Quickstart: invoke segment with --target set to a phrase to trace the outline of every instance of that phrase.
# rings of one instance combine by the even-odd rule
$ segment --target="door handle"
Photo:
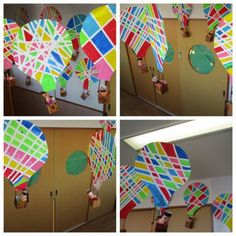
[[[56,190],[55,193],[56,197],[58,194],[58,190]]]
[[[223,96],[224,98],[226,93],[224,89],[223,91]]]
[[[52,191],[50,191],[50,197],[52,197]]]

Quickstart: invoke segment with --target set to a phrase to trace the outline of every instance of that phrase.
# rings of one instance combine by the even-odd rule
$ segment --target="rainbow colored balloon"
[[[28,12],[26,9],[21,7],[22,8],[20,8],[16,11],[14,15],[15,17],[15,19],[14,19],[17,24],[21,27],[26,24],[29,23],[30,20]]]
[[[12,64],[12,62],[14,62],[13,52],[14,44],[14,40],[20,28],[17,23],[9,19],[4,18],[3,22],[4,26],[4,37],[3,41],[4,45],[4,69],[8,69],[11,68]]]
[[[60,75],[58,79],[60,84],[61,88],[66,88],[68,81],[70,80],[73,73],[73,69],[71,65],[69,64],[64,70],[61,75]]]
[[[99,82],[98,81],[96,66],[94,66],[93,62],[88,58],[82,58],[78,63],[75,69],[75,73],[77,77],[78,76],[80,80],[81,81],[85,84],[87,81],[88,86],[85,86],[87,90],[92,84]]]
[[[120,169],[120,218],[125,219],[133,208],[138,205],[149,197],[149,190],[142,181],[138,174],[136,172],[134,167],[130,166],[121,166]]]
[[[91,138],[89,144],[89,153],[88,151],[89,162],[92,174],[92,180],[94,188],[98,191],[100,188],[103,182],[109,179],[112,175],[114,171],[116,162],[116,150],[114,137],[108,132],[103,130],[98,130]]]
[[[29,179],[44,165],[48,158],[48,148],[45,136],[40,128],[35,125],[29,121],[23,120],[5,120],[4,123],[4,177],[8,179],[14,187],[16,191],[24,190],[27,186]]]
[[[74,50],[78,50],[80,45],[79,42],[79,37],[82,26],[83,23],[86,18],[86,16],[84,15],[78,14],[80,15],[73,16],[69,21],[67,25],[67,30],[71,37]]]
[[[217,26],[224,16],[225,16],[230,13],[231,13],[231,4],[203,4],[203,9],[205,16],[207,20],[208,30],[213,31],[214,31]]]
[[[173,195],[183,184],[187,182],[191,174],[190,162],[188,157],[184,150],[180,147],[171,143],[155,142],[146,145],[141,149],[136,157],[134,165],[136,171],[139,175],[141,179],[151,192],[154,199],[154,204],[160,208],[167,208],[171,199]]]
[[[112,5],[107,5],[101,6],[91,11],[86,18],[83,24],[80,34],[80,43],[83,50],[88,57],[94,64],[97,70],[99,80],[103,80],[110,81],[113,73],[116,68],[116,21],[115,17],[116,11],[116,6],[111,4]]]
[[[60,13],[56,7],[52,6],[46,6],[41,10],[40,15],[40,19],[45,19],[54,20],[60,23],[62,23],[62,17]]]
[[[17,34],[15,38],[14,45],[14,53],[15,63],[19,70],[23,71],[23,72],[39,82],[42,87],[44,92],[52,91],[56,89],[56,83],[58,78],[62,73],[70,61],[73,51],[71,39],[64,26],[56,21],[48,20],[35,20],[21,27]]]
[[[213,202],[212,211],[215,218],[227,225],[230,230],[232,231],[232,208],[233,210],[232,201],[232,195],[231,193],[227,193],[225,194],[221,194],[215,198],[215,199]]]
[[[185,203],[187,206],[187,214],[189,217],[193,217],[196,211],[207,204],[209,199],[209,191],[206,185],[202,183],[196,182],[192,184],[191,184],[185,189],[184,194],[183,193]]]
[[[186,29],[188,27],[189,19],[190,16],[192,11],[192,4],[172,4],[172,10],[176,17],[181,23],[181,29]]]

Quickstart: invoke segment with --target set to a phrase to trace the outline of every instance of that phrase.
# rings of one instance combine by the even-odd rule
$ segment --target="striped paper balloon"
[[[26,24],[29,23],[30,19],[28,12],[25,8],[20,8],[15,12],[14,16],[15,16],[14,18],[16,19],[14,19],[17,24],[21,27]]]
[[[4,175],[12,184],[17,191],[24,190],[27,186],[28,182],[31,177],[35,173],[44,165],[47,160],[48,156],[48,148],[45,136],[40,128],[35,125],[29,121],[23,120],[5,120],[4,123]]]
[[[135,160],[135,164],[134,164],[136,172],[139,174],[142,180],[152,193],[154,200],[155,206],[162,208],[167,208],[171,199],[173,195],[189,178],[191,173],[191,169],[189,159],[187,155],[182,148],[176,145],[169,143],[156,142],[145,145],[139,152]]]
[[[215,199],[213,202],[212,211],[215,218],[227,225],[230,230],[232,231],[232,208],[233,210],[232,201],[232,195],[231,193],[227,193],[225,194],[221,194],[215,198]]]
[[[134,167],[130,166],[121,166],[120,169],[120,218],[125,219],[128,215],[131,210],[149,197],[149,193],[150,193],[148,189],[142,181],[139,176],[136,172]]]
[[[60,23],[62,23],[62,18],[61,14],[56,7],[52,6],[46,6],[41,10],[40,14],[40,18],[43,19],[47,19],[56,21]]]
[[[172,10],[176,17],[181,23],[181,28],[187,28],[189,20],[190,14],[191,16],[192,8],[192,4],[172,4]]]
[[[80,35],[80,43],[83,50],[88,57],[93,62],[96,67],[98,74],[98,79],[103,80],[110,81],[113,73],[116,68],[116,21],[115,17],[116,11],[116,6],[111,4],[112,5],[105,5],[97,8],[91,11],[86,18],[83,24]]]
[[[187,187],[184,192],[184,195],[183,193],[185,203],[187,206],[187,214],[189,217],[193,217],[196,211],[207,204],[209,199],[209,191],[206,185],[202,183],[196,182]]]
[[[39,82],[42,87],[44,92],[52,91],[56,89],[56,83],[58,78],[61,74],[70,61],[73,51],[71,39],[65,27],[61,24],[55,21],[49,20],[34,20],[20,28],[14,42],[14,53],[15,63],[19,70],[23,71],[23,72]]]
[[[225,16],[230,13],[231,13],[231,4],[203,4],[203,9],[205,16],[207,20],[208,29],[211,31],[213,31],[222,19]]]
[[[111,177],[115,168],[116,160],[116,149],[115,142],[114,138],[110,133],[103,130],[98,130],[91,138],[89,144],[89,153],[88,151],[89,162],[92,174],[92,180],[94,188],[98,191],[100,188],[102,183],[107,180]]]
[[[69,64],[63,71],[61,75],[58,78],[58,80],[60,84],[61,88],[66,88],[68,81],[70,80],[73,73],[73,69],[71,65]]]

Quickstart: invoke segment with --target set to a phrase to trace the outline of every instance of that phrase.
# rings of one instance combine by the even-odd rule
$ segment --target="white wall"
[[[68,82],[67,89],[67,97],[60,97],[60,86],[58,82],[57,84],[56,93],[56,97],[66,101],[68,101],[88,107],[101,111],[103,110],[103,105],[98,103],[97,95],[97,91],[98,83],[93,85],[90,90],[90,96],[85,100],[81,99],[80,95],[82,94],[83,89],[83,85],[81,81],[76,77],[74,71],[71,78]],[[92,10],[100,6],[102,4],[53,4],[59,11],[62,16],[62,23],[65,27],[72,16],[79,14],[83,14],[86,15]],[[10,18],[14,19],[14,14],[18,8],[23,7],[28,11],[31,20],[39,19],[41,10],[44,6],[49,5],[53,5],[51,4],[4,4],[4,18]],[[32,79],[32,86],[25,86],[25,74],[19,70],[16,66],[13,66],[13,72],[16,79],[17,86],[33,91],[40,93],[42,89],[40,85],[37,81]],[[71,61],[71,67],[75,68],[79,60],[85,56],[83,51],[80,47],[80,54],[76,62]],[[54,95],[54,93],[52,92],[49,94]]]
[[[208,187],[210,194],[209,199],[209,203],[212,203],[216,196],[220,194],[229,192],[232,193],[232,176],[225,176],[221,177],[217,177],[209,179],[205,179],[191,180],[189,181],[178,190],[173,197],[170,203],[170,206],[181,206],[185,205],[185,203],[183,199],[183,193],[186,187],[190,184],[194,182],[200,182],[204,184]],[[230,231],[227,226],[213,217],[213,224],[214,232],[230,232]],[[151,202],[151,195],[150,198],[135,208],[135,209],[146,208],[151,208],[154,206]]]

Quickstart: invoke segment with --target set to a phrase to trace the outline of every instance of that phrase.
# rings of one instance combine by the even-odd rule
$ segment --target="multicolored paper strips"
[[[212,210],[214,217],[228,226],[228,227],[232,232],[232,208],[233,210],[232,201],[232,195],[231,193],[227,193],[225,194],[221,194],[215,198],[215,199],[213,202]]]
[[[78,50],[80,45],[79,42],[79,36],[82,26],[83,23],[87,16],[79,14],[81,15],[79,15],[73,16],[69,21],[67,25],[67,30],[71,37],[74,50]]]
[[[55,90],[57,78],[58,78],[68,64],[71,58],[73,50],[72,45],[71,39],[65,27],[59,23],[55,21],[49,20],[34,20],[20,28],[14,42],[14,55],[16,66],[23,72],[39,82],[42,86],[44,92]]]
[[[175,15],[180,22],[181,22],[181,29],[183,29],[187,28],[189,20],[190,14],[191,16],[192,8],[192,4],[172,4],[172,10]]]
[[[96,67],[98,75],[99,80],[104,80],[108,81],[111,79],[112,75],[116,68],[116,21],[115,17],[116,11],[116,5],[104,5],[93,10],[89,13],[84,22],[81,30],[80,37],[80,43],[83,50]]]
[[[187,155],[182,148],[176,145],[169,143],[157,142],[145,145],[139,152],[135,160],[135,169],[144,183],[149,189],[152,193],[154,200],[154,204],[160,208],[167,208],[171,199],[173,195],[189,178],[191,174],[191,169],[189,159]]]
[[[57,8],[56,8],[53,6],[45,6],[40,13],[40,17],[41,19],[45,19],[54,20],[60,23],[62,23],[62,17],[60,13]]]
[[[40,169],[44,165],[47,160],[48,156],[48,148],[45,136],[40,128],[35,125],[29,121],[23,120],[5,120],[4,123],[4,177],[8,179],[13,185],[16,191],[23,190],[27,187],[27,184],[32,175]]]
[[[184,200],[187,206],[187,214],[189,217],[193,217],[196,211],[200,208],[204,206],[208,203],[209,197],[209,191],[206,185],[202,183],[196,182],[187,187],[184,192]]]
[[[94,188],[98,191],[100,188],[102,183],[107,180],[111,177],[115,168],[116,160],[116,150],[114,137],[108,132],[103,130],[98,130],[91,138],[89,144],[89,152],[88,154],[89,158],[89,162],[92,173],[92,180]]]
[[[108,132],[110,132],[111,128],[114,128],[115,124],[116,126],[116,121],[114,120],[100,120],[99,122],[102,128]]]
[[[73,73],[73,69],[71,65],[69,64],[64,70],[61,75],[60,75],[58,79],[60,84],[61,88],[66,88],[67,84]]]
[[[120,169],[120,218],[125,219],[128,215],[131,210],[149,197],[149,193],[150,193],[148,189],[142,181],[139,176],[136,172],[134,167],[130,166],[121,166]]]

